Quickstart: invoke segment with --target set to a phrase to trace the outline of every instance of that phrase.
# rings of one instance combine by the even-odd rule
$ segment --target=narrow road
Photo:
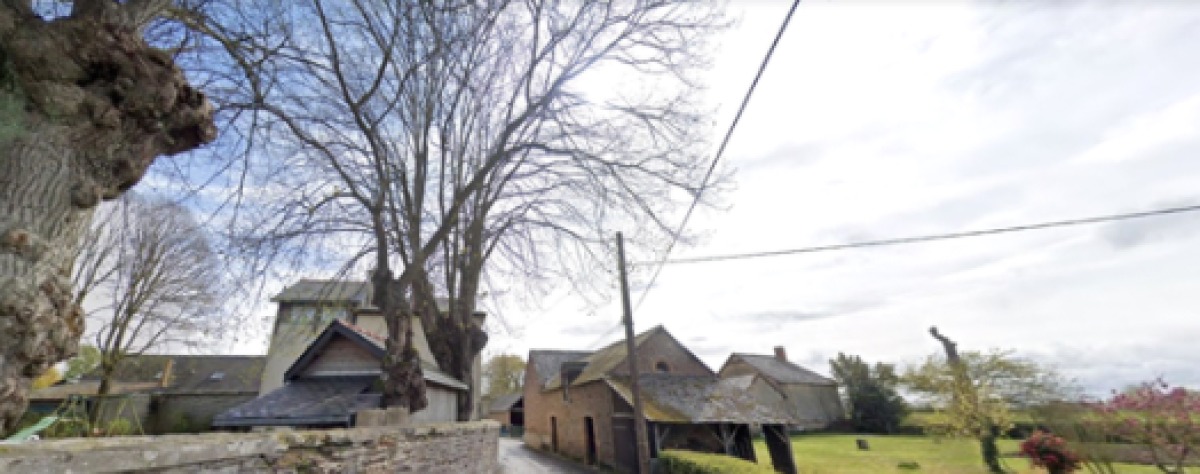
[[[530,449],[518,439],[507,438],[501,437],[499,441],[499,454],[502,474],[579,474],[591,472],[579,466],[551,455]]]

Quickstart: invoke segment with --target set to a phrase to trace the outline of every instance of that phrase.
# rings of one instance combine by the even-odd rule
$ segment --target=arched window
[[[669,373],[670,369],[669,365],[665,362],[659,361],[654,365],[656,372],[661,373]]]

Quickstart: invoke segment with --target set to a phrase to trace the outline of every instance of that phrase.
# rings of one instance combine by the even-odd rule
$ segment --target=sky
[[[687,227],[702,236],[698,245],[674,250],[674,258],[773,250],[980,229],[1200,204],[1200,98],[1200,6],[1183,2],[1062,2],[1051,5],[1016,2],[864,2],[802,2],[721,162],[735,172],[735,189],[723,197],[724,207],[699,211]],[[841,352],[903,365],[941,350],[926,330],[934,324],[966,350],[1006,349],[1057,368],[1096,395],[1161,376],[1173,384],[1200,386],[1200,213],[948,241],[715,263],[667,265],[634,314],[638,331],[661,324],[716,370],[731,352],[767,353],[783,345],[793,361],[827,375],[829,359]],[[616,293],[608,306],[590,307],[561,291],[535,309],[499,306],[489,351],[525,354],[530,348],[598,348],[621,337]],[[717,110],[711,143],[719,142],[789,6],[785,1],[732,2],[729,13],[738,22],[720,37],[706,98]],[[652,270],[652,263],[634,264],[635,303]]]
[[[734,173],[734,188],[721,197],[722,206],[699,210],[687,226],[699,243],[674,249],[672,259],[839,244],[907,236],[956,232],[1200,204],[1200,109],[1200,4],[1178,1],[1134,2],[842,2],[802,2],[720,163]],[[823,374],[839,352],[904,366],[941,349],[927,331],[934,324],[964,350],[1006,349],[1057,368],[1095,395],[1162,376],[1170,383],[1200,388],[1200,213],[966,239],[724,262],[668,265],[644,295],[654,263],[632,263],[637,331],[661,324],[716,370],[731,352],[767,353],[783,345],[793,361]],[[488,353],[526,354],[531,349],[597,349],[622,337],[615,280],[607,304],[592,306],[560,287],[532,308],[494,295],[482,303],[492,311]],[[704,99],[715,110],[709,143],[718,144],[788,8],[789,1],[734,1],[728,7],[735,24],[719,37]],[[267,339],[247,332],[229,343],[228,353],[264,353]],[[259,311],[267,323],[273,310],[265,302]]]

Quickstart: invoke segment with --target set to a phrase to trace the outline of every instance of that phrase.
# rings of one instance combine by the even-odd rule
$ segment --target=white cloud
[[[728,211],[701,211],[690,226],[709,235],[699,247],[675,250],[677,257],[778,249],[1002,226],[1200,203],[1200,64],[1193,53],[1200,44],[1200,7],[1175,1],[1133,6],[1096,2],[1066,5],[1021,4],[836,2],[802,4],[727,152],[725,164],[740,170]],[[667,267],[637,315],[639,328],[662,323],[715,367],[731,351],[767,352],[777,344],[824,373],[824,361],[840,352],[859,354],[869,360],[912,361],[939,349],[925,331],[935,323],[965,348],[1011,348],[1052,361],[1097,392],[1166,374],[1171,381],[1200,387],[1200,358],[1186,348],[1200,336],[1200,293],[1197,214],[916,245],[740,261]],[[746,15],[739,27],[729,32],[711,77],[712,102],[722,105],[715,134],[724,129],[788,5],[782,2],[738,3]],[[522,338],[497,339],[521,352],[528,347],[581,347],[600,337],[567,328],[603,328],[619,321],[615,303],[588,314],[567,305],[527,326]],[[642,268],[634,279],[644,282],[650,270]]]

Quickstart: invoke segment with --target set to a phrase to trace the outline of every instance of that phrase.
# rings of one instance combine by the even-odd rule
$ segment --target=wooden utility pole
[[[637,472],[644,474],[649,474],[649,453],[645,419],[641,401],[635,348],[632,313],[626,268],[626,262],[622,234],[617,232],[618,265],[623,307],[623,321],[625,328],[628,367],[630,375],[634,415],[634,427],[636,442],[637,466]]]

